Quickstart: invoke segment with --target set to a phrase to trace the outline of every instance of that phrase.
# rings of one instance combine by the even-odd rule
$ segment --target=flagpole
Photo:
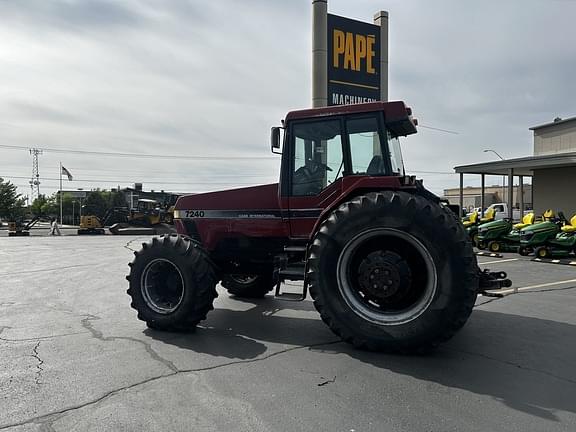
[[[60,160],[60,168],[59,172],[60,184],[60,195],[59,199],[60,209],[60,225],[62,225],[62,211],[63,207],[62,202],[62,165]]]

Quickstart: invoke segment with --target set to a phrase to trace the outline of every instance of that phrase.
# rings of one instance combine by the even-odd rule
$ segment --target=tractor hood
[[[490,230],[501,229],[512,229],[512,223],[506,220],[502,219],[501,220],[497,220],[490,222],[482,224],[478,227],[480,232],[485,232]]]
[[[182,196],[177,201],[175,208],[175,218],[187,217],[179,213],[183,211],[192,212],[199,212],[209,210],[279,210],[278,191],[278,183],[242,188],[213,192]]]
[[[539,232],[559,230],[558,226],[556,223],[549,221],[544,221],[546,222],[541,222],[522,228],[521,232],[526,233],[531,232],[535,233]]]

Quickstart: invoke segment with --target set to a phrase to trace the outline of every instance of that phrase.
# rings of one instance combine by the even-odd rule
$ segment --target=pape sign
[[[328,14],[328,105],[341,105],[376,101],[380,99],[380,26],[358,21],[334,15]]]

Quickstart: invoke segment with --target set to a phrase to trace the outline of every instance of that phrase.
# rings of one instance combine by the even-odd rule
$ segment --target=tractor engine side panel
[[[222,242],[238,239],[237,244],[247,244],[245,239],[280,238],[288,238],[288,222],[283,219],[283,215],[278,202],[278,184],[265,185],[203,194],[183,196],[177,202],[175,208],[175,222],[178,233],[189,235],[199,240],[209,252],[214,252]]]

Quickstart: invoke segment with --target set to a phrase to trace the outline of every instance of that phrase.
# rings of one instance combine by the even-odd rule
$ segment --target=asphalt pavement
[[[147,329],[129,306],[125,276],[129,260],[144,238],[107,236],[0,238],[0,430],[19,431],[407,431],[576,431],[576,267],[531,262],[510,253],[503,258],[479,257],[482,267],[507,271],[517,288],[501,299],[480,297],[470,321],[457,336],[430,356],[385,355],[358,351],[337,339],[320,320],[311,302],[284,302],[270,296],[260,301],[242,301],[229,297],[222,288],[214,309],[194,334],[161,333]]]

